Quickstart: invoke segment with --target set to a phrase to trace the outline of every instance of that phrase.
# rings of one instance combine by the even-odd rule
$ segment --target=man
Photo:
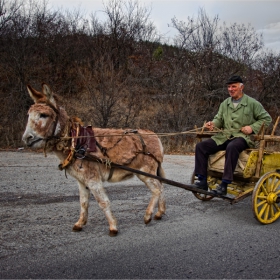
[[[217,114],[212,121],[206,122],[205,127],[212,131],[215,127],[223,130],[210,138],[197,144],[195,152],[195,174],[198,178],[199,181],[195,183],[196,187],[204,190],[208,190],[207,178],[208,156],[222,150],[226,150],[225,159],[224,172],[222,178],[222,182],[213,192],[219,195],[227,195],[227,186],[232,182],[234,171],[236,167],[240,153],[247,148],[254,148],[254,143],[250,138],[250,134],[258,133],[263,123],[267,127],[272,121],[271,117],[261,104],[256,100],[243,93],[244,86],[241,76],[232,76],[226,83],[230,97],[229,97],[221,103]]]

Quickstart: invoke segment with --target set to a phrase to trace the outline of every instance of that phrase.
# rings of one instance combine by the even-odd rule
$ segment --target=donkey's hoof
[[[161,220],[163,215],[164,215],[164,212],[159,211],[155,214],[154,219],[155,220]]]
[[[154,216],[154,220],[161,220],[162,218],[162,216],[156,215]]]
[[[144,218],[144,220],[145,224],[149,224],[151,221],[151,217],[147,218]]]
[[[116,230],[111,230],[109,231],[109,235],[110,237],[114,237],[118,234],[118,230],[114,229]]]
[[[77,231],[82,231],[82,227],[80,226],[74,225],[72,229],[72,231],[79,232]]]

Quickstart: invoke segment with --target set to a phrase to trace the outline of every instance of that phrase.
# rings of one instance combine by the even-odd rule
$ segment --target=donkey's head
[[[44,147],[47,140],[56,135],[60,132],[61,126],[58,120],[60,112],[60,110],[57,105],[57,101],[54,95],[50,89],[47,84],[42,84],[42,92],[38,92],[29,85],[27,87],[29,93],[35,104],[31,106],[28,112],[28,120],[26,128],[24,133],[22,139],[28,146],[34,149]]]

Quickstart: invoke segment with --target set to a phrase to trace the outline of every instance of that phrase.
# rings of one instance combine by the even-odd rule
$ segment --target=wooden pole
[[[274,136],[275,131],[277,126],[278,125],[280,116],[279,115],[273,127],[273,129],[271,135],[272,136]]]
[[[259,133],[261,135],[259,135],[261,140],[260,141],[259,151],[258,156],[257,164],[256,166],[255,177],[259,178],[260,177],[261,165],[264,152],[265,145],[266,141],[264,139],[264,125],[262,125],[262,127]]]
[[[262,136],[258,135],[252,135],[252,139],[255,141],[265,140],[268,141],[280,142],[280,136],[274,136],[268,135],[264,135],[262,139]]]

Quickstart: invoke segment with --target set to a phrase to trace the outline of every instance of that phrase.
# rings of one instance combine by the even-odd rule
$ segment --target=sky
[[[176,33],[175,29],[169,26],[172,18],[176,17],[178,20],[187,22],[187,17],[197,17],[199,9],[203,8],[209,17],[213,18],[218,15],[221,23],[225,22],[228,25],[235,23],[248,25],[249,23],[259,33],[263,34],[265,47],[277,53],[280,53],[280,0],[194,0],[138,0],[139,3],[148,8],[151,8],[150,18],[154,23],[159,31],[172,41]],[[88,15],[95,12],[98,18],[102,18],[103,3],[106,3],[106,0],[48,0],[49,7],[58,8],[70,10],[79,9],[84,13]]]

